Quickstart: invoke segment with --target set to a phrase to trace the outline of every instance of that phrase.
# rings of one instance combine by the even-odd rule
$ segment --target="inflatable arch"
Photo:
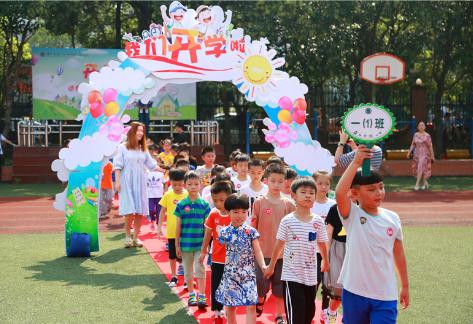
[[[66,213],[65,236],[66,251],[69,251],[72,233],[87,233],[90,237],[90,251],[99,251],[98,228],[98,212],[99,190],[102,164],[112,156],[128,129],[124,124],[131,119],[126,114],[127,107],[138,99],[147,104],[167,83],[178,84],[205,81],[231,81],[246,98],[264,109],[268,117],[263,120],[267,128],[263,130],[266,140],[274,146],[274,152],[301,175],[309,175],[318,170],[332,170],[334,163],[333,156],[317,142],[313,140],[305,122],[307,105],[304,96],[309,89],[299,79],[280,70],[285,64],[284,58],[278,57],[275,50],[268,48],[268,39],[253,40],[240,28],[235,29],[231,23],[231,11],[224,12],[219,6],[200,6],[195,10],[187,8],[175,0],[168,9],[162,5],[163,26],[154,24],[140,36],[124,34],[125,50],[119,53],[116,61],[111,61],[99,71],[91,74],[88,82],[79,85],[79,91],[82,95],[81,112],[78,117],[83,123],[79,137],[71,141],[68,147],[61,150],[58,159],[53,162],[52,168],[63,182],[68,181],[67,189],[56,196],[55,207]]]

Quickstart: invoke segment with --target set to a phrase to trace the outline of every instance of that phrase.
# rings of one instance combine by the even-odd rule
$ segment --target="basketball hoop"
[[[360,73],[362,79],[375,84],[386,85],[394,83],[403,80],[405,77],[405,63],[399,58],[391,54],[385,53],[377,53],[367,57],[361,62]]]

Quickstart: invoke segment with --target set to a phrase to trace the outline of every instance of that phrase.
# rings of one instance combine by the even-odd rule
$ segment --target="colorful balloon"
[[[100,102],[94,102],[90,104],[90,112],[93,118],[96,118],[102,115],[104,108],[103,104]]]
[[[115,89],[111,88],[109,88],[105,90],[103,96],[103,101],[107,104],[110,102],[116,101],[118,97],[118,93]]]
[[[278,114],[278,120],[281,122],[286,122],[284,123],[290,124],[292,121],[291,113],[287,110],[280,110]]]
[[[89,104],[98,103],[102,101],[102,97],[99,91],[95,90],[94,90],[90,92],[89,93],[88,98]]]
[[[285,96],[284,96],[280,98],[278,102],[279,107],[284,110],[291,110],[292,108],[292,101],[289,97]]]
[[[293,112],[292,117],[297,124],[304,124],[304,123],[306,119],[306,114],[305,110],[299,109],[297,109]]]
[[[297,108],[305,111],[307,109],[307,105],[306,100],[302,98],[297,98],[299,99],[296,99],[294,104],[294,108]]]
[[[119,105],[114,101],[107,103],[105,109],[105,114],[107,117],[113,115],[117,114],[119,111]]]

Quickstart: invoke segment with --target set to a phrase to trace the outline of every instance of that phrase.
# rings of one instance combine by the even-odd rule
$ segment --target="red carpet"
[[[159,240],[154,232],[152,233],[149,224],[144,224],[141,229],[141,233],[140,238],[143,242],[144,246],[156,264],[169,281],[170,279],[170,269],[168,259],[168,252],[166,252],[164,248],[166,240],[164,239]],[[211,310],[210,304],[211,300],[210,295],[210,280],[211,276],[210,267],[207,267],[207,280],[206,293],[209,305],[206,311],[202,311],[195,307],[189,307],[189,314],[193,315],[199,323],[206,324],[212,323],[214,314]],[[269,296],[265,304],[263,314],[257,319],[257,323],[274,323],[275,313],[275,304],[273,296],[269,294]],[[171,288],[181,299],[186,306],[187,304],[187,291],[183,291],[182,287],[183,283],[183,277],[179,276],[179,282],[177,287]],[[237,310],[237,319],[239,323],[245,323],[245,311],[243,307]],[[320,323],[319,320],[321,306],[319,300],[317,300],[317,309],[314,323]],[[341,324],[342,322],[339,316],[337,323]]]

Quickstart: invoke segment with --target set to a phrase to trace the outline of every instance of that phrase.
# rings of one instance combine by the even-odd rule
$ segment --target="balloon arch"
[[[99,186],[102,166],[113,154],[128,129],[125,125],[131,118],[125,114],[128,107],[139,99],[145,104],[167,84],[180,84],[204,81],[231,81],[246,98],[264,109],[268,117],[264,119],[265,139],[274,146],[275,153],[300,175],[309,175],[318,170],[332,170],[334,162],[333,156],[317,142],[313,140],[305,122],[307,105],[304,96],[308,90],[307,86],[279,69],[285,64],[284,58],[278,57],[275,49],[268,49],[268,39],[253,40],[240,28],[233,28],[231,21],[232,11],[223,12],[220,6],[200,6],[195,10],[187,8],[175,0],[168,9],[161,5],[164,26],[153,24],[139,36],[124,34],[125,50],[117,55],[117,61],[110,61],[108,65],[90,75],[88,83],[82,83],[78,90],[82,94],[81,109],[78,119],[84,121],[79,137],[71,141],[68,147],[61,150],[58,159],[53,162],[52,167],[61,181],[68,181],[67,189],[56,196],[55,207],[66,213],[65,235],[66,251],[69,251],[72,233],[87,233],[90,237],[90,251],[99,251],[98,228],[98,218]]]

